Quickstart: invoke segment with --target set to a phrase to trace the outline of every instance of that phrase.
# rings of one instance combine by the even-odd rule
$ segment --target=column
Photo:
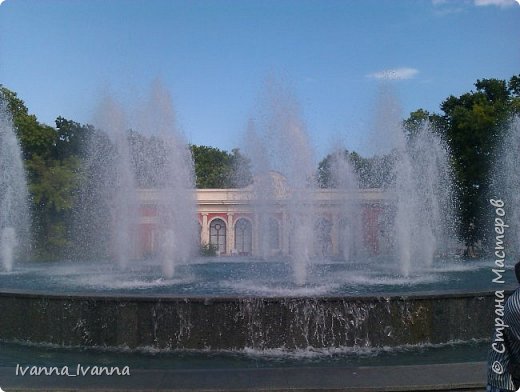
[[[210,241],[209,234],[208,215],[209,214],[202,214],[202,225],[201,236],[200,240],[202,245],[207,244],[209,244],[209,239]]]
[[[226,235],[227,241],[226,246],[227,254],[230,255],[232,251],[235,247],[234,230],[234,226],[233,213],[228,213],[227,216],[227,230]]]

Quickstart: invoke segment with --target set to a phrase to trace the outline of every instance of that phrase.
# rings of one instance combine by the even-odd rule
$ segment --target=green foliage
[[[3,97],[7,102],[8,107],[9,111],[14,118],[20,115],[28,115],[28,110],[23,101],[19,99],[16,93],[12,91],[0,84],[0,91]]]
[[[25,158],[30,159],[35,156],[39,156],[48,159],[52,157],[52,151],[55,145],[57,135],[54,129],[48,126],[38,123],[35,117],[33,115],[29,116],[23,116],[16,118],[14,122],[16,127]]]
[[[38,155],[45,158],[50,156],[56,140],[57,134],[53,128],[39,123],[34,115],[30,115],[27,108],[22,100],[18,97],[16,93],[11,91],[5,87],[0,85],[0,91],[7,102],[8,108],[12,116],[14,125],[23,150],[24,158],[29,159],[34,155]]]
[[[217,245],[204,243],[205,244],[200,245],[199,254],[202,256],[207,257],[216,256],[217,254],[217,249],[218,249]]]
[[[318,186],[321,188],[332,188],[333,186],[332,175],[331,171],[332,163],[333,156],[329,153],[324,159],[319,162],[316,177]],[[349,154],[348,153],[345,149],[345,154]]]
[[[461,235],[468,245],[473,244],[480,240],[485,239],[485,222],[487,199],[496,151],[503,138],[507,121],[513,113],[519,113],[520,103],[518,99],[520,80],[518,76],[513,76],[509,82],[495,79],[486,79],[478,80],[475,84],[476,90],[464,94],[458,97],[452,96],[443,101],[441,105],[442,115],[432,114],[420,109],[412,113],[404,123],[409,135],[413,135],[418,129],[423,121],[430,120],[449,146],[452,157],[452,164],[457,183],[457,190],[460,203]]]
[[[26,163],[29,174],[30,182],[29,187],[34,205],[38,208],[46,210],[53,215],[59,214],[65,211],[70,211],[73,206],[73,200],[72,196],[76,190],[79,183],[79,177],[77,174],[79,170],[80,162],[78,158],[74,157],[70,157],[63,160],[53,160],[45,161],[40,157],[36,155]]]
[[[403,121],[403,125],[407,138],[410,139],[417,135],[422,126],[429,120],[431,115],[428,111],[422,109],[418,109],[410,114],[409,118]]]
[[[508,89],[511,95],[516,98],[520,97],[520,75],[515,75],[509,80],[508,85]]]
[[[133,165],[135,172],[135,179],[138,187],[145,188],[150,188],[157,187],[161,177],[149,175],[154,172],[159,168],[166,164],[167,151],[162,140],[154,136],[147,137],[131,129],[128,133],[128,139],[130,147],[130,154],[133,160]],[[106,135],[96,132],[96,136],[99,141],[97,149],[105,148],[111,143]],[[111,155],[111,152],[107,151],[106,154]]]
[[[89,128],[59,117],[56,122],[56,129],[38,122],[36,116],[29,114],[28,109],[16,93],[0,85],[0,90],[11,113],[16,132],[21,144],[26,168],[28,175],[28,185],[32,202],[33,216],[36,222],[34,226],[35,248],[35,257],[48,258],[63,254],[70,243],[67,236],[69,220],[73,205],[73,196],[79,184],[80,150],[83,140]]]
[[[76,122],[64,118],[60,116],[55,120],[57,133],[55,143],[55,147],[53,151],[55,159],[61,160],[71,157],[78,157],[85,158],[87,141],[91,137],[94,132],[94,128],[90,125],[82,125]]]
[[[61,160],[46,160],[35,154],[30,160],[26,161],[29,181],[29,190],[32,197],[33,213],[36,222],[35,229],[35,237],[36,241],[35,256],[46,259],[62,256],[66,253],[71,243],[68,233],[72,215],[74,196],[79,186],[79,173],[80,160],[74,156]]]
[[[223,150],[214,147],[191,145],[190,147],[193,157],[195,166],[196,184],[196,188],[226,188],[243,187],[248,185],[252,182],[252,177],[249,168],[249,161],[246,157],[242,155],[238,149],[233,149],[231,154]]]
[[[336,188],[335,180],[333,172],[336,160],[338,159],[337,155],[333,154],[328,154],[324,159],[319,162],[317,171],[316,178],[317,183],[320,188]],[[349,153],[346,149],[343,153],[345,159],[349,160]]]
[[[355,152],[349,152],[345,149],[344,153],[346,158],[350,163],[358,180],[360,188],[384,188],[392,178],[392,165],[394,157],[390,154],[365,158]],[[338,158],[335,155],[329,154],[318,164],[317,177],[318,186],[322,188],[335,188],[332,172],[334,164],[334,160]]]
[[[242,188],[250,185],[253,181],[251,170],[251,164],[250,159],[240,153],[240,151],[237,147],[232,150],[230,161],[231,171],[231,180],[230,180],[232,187],[238,188]]]

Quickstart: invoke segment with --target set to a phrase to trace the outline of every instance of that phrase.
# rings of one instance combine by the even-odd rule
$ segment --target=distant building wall
[[[250,188],[242,189],[200,189],[195,192],[197,208],[197,217],[201,244],[219,244],[219,255],[234,255],[239,254],[256,256],[259,252],[262,232],[255,211],[253,200],[254,194]],[[316,190],[312,195],[312,209],[322,225],[326,225],[330,231],[330,243],[321,249],[314,249],[315,253],[326,252],[337,256],[342,250],[340,231],[345,200],[350,199],[359,213],[361,224],[357,229],[361,231],[361,243],[370,253],[380,253],[384,244],[380,237],[384,235],[381,223],[381,218],[391,201],[387,195],[378,189],[367,189],[347,194],[339,190]],[[158,237],[157,218],[158,192],[152,189],[143,189],[139,191],[140,204],[139,252],[141,256],[152,255],[159,250],[156,241]],[[262,214],[267,214],[273,226],[278,226],[278,238],[268,238],[269,243],[273,245],[272,254],[286,255],[290,253],[289,239],[284,236],[289,219],[287,208],[287,194],[283,194]],[[302,206],[302,213],[305,213],[306,206]]]

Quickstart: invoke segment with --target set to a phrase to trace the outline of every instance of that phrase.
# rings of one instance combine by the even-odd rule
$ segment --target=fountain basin
[[[303,287],[290,283],[291,269],[288,263],[281,260],[265,261],[239,257],[235,258],[201,258],[176,268],[174,279],[162,278],[160,263],[142,261],[131,263],[124,271],[107,262],[87,263],[58,262],[48,263],[19,263],[15,270],[0,274],[0,340],[56,344],[60,346],[150,348],[169,350],[297,350],[350,347],[371,348],[456,342],[490,338],[493,330],[495,286],[491,281],[491,261],[438,260],[432,268],[404,277],[397,274],[399,267],[384,259],[362,259],[358,264],[316,259],[311,268],[311,278]],[[498,288],[511,290],[515,288],[512,268],[508,268],[504,276],[507,283]]]
[[[4,289],[0,293],[0,339],[4,341],[26,341],[67,346],[114,347],[151,347],[170,350],[241,350],[247,348],[262,350],[277,348],[294,349],[337,347],[376,347],[443,343],[452,341],[490,338],[493,326],[494,292],[436,293],[412,295],[321,297],[312,298],[298,297],[206,297],[114,295],[92,294],[55,295],[50,293],[29,293]]]

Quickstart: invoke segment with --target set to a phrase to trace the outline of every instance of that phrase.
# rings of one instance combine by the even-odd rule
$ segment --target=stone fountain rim
[[[99,292],[80,292],[68,293],[64,292],[32,291],[13,289],[0,289],[0,297],[39,298],[55,299],[116,301],[120,300],[140,302],[169,302],[202,303],[206,305],[223,302],[244,302],[260,300],[267,303],[312,301],[329,302],[341,302],[345,301],[362,302],[372,302],[376,300],[383,302],[397,301],[443,299],[477,297],[488,297],[495,296],[495,291],[491,290],[482,291],[462,290],[445,290],[441,292],[429,291],[412,292],[378,293],[358,295],[346,295],[282,296],[242,295],[238,296],[226,295],[198,295],[160,294],[134,294]],[[507,296],[514,292],[515,287],[505,287],[503,293]]]

